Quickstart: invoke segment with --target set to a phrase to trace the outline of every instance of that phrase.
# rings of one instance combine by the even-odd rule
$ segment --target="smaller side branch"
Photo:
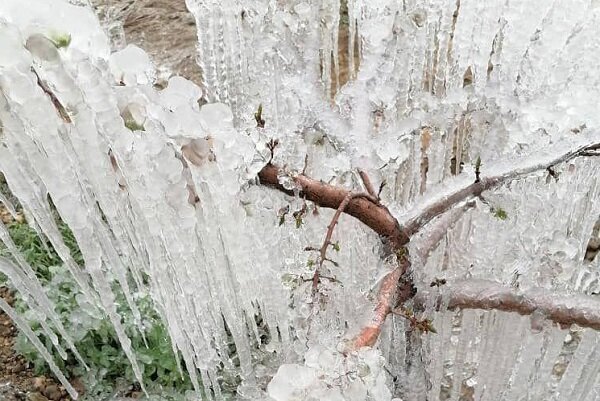
[[[67,123],[72,123],[71,117],[54,92],[50,88],[48,84],[43,80],[35,69],[36,68],[31,67],[31,71],[36,76],[37,84],[42,90],[50,99],[58,114],[63,121]]]
[[[444,287],[443,295],[437,294],[434,304],[438,311],[446,299],[448,309],[472,309],[497,310],[517,313],[521,315],[530,315],[534,313],[539,313],[547,319],[563,326],[568,326],[576,324],[582,327],[600,330],[600,301],[594,297],[585,295],[558,294],[539,287],[523,291],[488,280],[466,280],[452,283]],[[420,291],[416,301],[424,303],[432,293]]]
[[[402,279],[410,266],[410,262],[407,255],[399,256],[399,266],[383,278],[378,294],[378,299],[370,322],[364,326],[356,337],[352,339],[346,351],[351,351],[356,350],[362,347],[373,346],[377,340],[387,317],[391,313],[394,306],[399,303],[405,301],[414,295],[414,289],[411,283],[407,280]]]
[[[327,250],[333,244],[331,240],[336,226],[337,225],[342,214],[352,199],[359,198],[366,198],[372,201],[374,200],[370,194],[366,193],[362,193],[348,192],[348,193],[338,207],[330,223],[327,228],[327,232],[323,243],[319,251],[319,261],[312,279],[312,291],[313,297],[316,295],[321,273],[321,269],[325,261],[329,260],[327,257]],[[314,249],[309,247],[309,250]]]
[[[415,213],[415,217],[405,223],[403,232],[410,238],[434,218],[444,213],[458,203],[470,198],[479,197],[483,192],[497,187],[507,182],[533,173],[539,171],[550,169],[555,165],[569,161],[578,157],[587,156],[597,156],[597,151],[600,147],[600,143],[595,143],[585,146],[577,147],[566,152],[549,157],[544,161],[539,162],[537,157],[525,157],[519,162],[515,161],[516,167],[503,173],[496,175],[484,177],[477,167],[475,181],[457,189],[451,193],[445,194],[437,201],[424,207],[421,205],[417,206],[417,213]]]
[[[370,195],[375,198],[378,199],[378,194],[376,193],[374,188],[368,176],[365,171],[361,170],[359,170],[359,175],[361,178],[366,189],[369,194]]]
[[[421,259],[421,263],[425,263],[432,251],[435,250],[446,235],[449,229],[457,223],[469,209],[474,207],[476,203],[475,203],[474,199],[466,202],[461,206],[456,207],[448,212],[440,216],[433,222],[431,228],[422,239],[418,243],[416,256]]]

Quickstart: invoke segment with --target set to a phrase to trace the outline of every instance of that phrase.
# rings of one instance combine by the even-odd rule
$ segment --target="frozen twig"
[[[398,254],[398,267],[386,275],[381,282],[377,296],[377,303],[373,311],[370,322],[366,324],[354,338],[346,345],[346,352],[356,350],[362,347],[370,347],[376,342],[387,317],[395,306],[414,295],[414,290],[412,284],[407,280],[403,278],[410,267],[410,261],[407,254]]]
[[[376,197],[370,196],[356,197],[350,200],[344,209],[344,213],[351,215],[369,227],[383,238],[390,242],[392,248],[397,249],[408,243],[409,239],[404,233],[397,221],[385,206],[379,203]],[[320,207],[338,209],[350,191],[308,177],[302,174],[293,177],[296,184],[300,190],[298,196],[314,203]],[[279,181],[278,177],[279,167],[268,163],[259,173],[260,184],[274,188],[291,196],[295,196],[294,191],[286,189]]]
[[[327,251],[330,246],[334,245],[331,240],[333,233],[341,215],[351,200],[358,198],[365,198],[370,199],[373,197],[367,193],[362,193],[348,192],[347,194],[336,210],[327,229],[326,235],[322,245],[319,250],[319,263],[318,263],[312,278],[312,292],[313,298],[316,296],[320,279],[322,267],[325,261],[328,261],[327,255]],[[308,249],[312,250],[315,248],[309,248]]]
[[[379,197],[374,188],[366,172],[362,170],[359,170],[359,175],[368,193],[375,198],[378,199]]]
[[[458,222],[467,210],[475,206],[475,200],[470,200],[462,205],[454,208],[448,212],[438,217],[438,219],[432,222],[432,226],[419,244],[417,251],[417,255],[420,259],[421,263],[425,263],[431,252],[437,247],[451,227]]]
[[[439,310],[443,304],[449,309],[472,309],[497,310],[517,313],[523,315],[539,314],[547,319],[563,326],[568,326],[575,324],[584,327],[600,330],[600,301],[595,297],[582,294],[561,294],[541,288],[533,288],[525,290],[518,289],[488,280],[478,280],[472,279],[449,283],[444,286],[441,294],[437,291],[431,294],[426,291],[420,291],[415,301],[424,304],[430,296],[435,296],[434,307]]]
[[[525,157],[520,160],[516,161],[514,166],[496,175],[484,176],[483,171],[478,174],[477,180],[463,187],[459,187],[450,193],[440,194],[437,201],[424,206],[420,203],[414,212],[409,213],[415,217],[408,220],[403,227],[404,232],[409,238],[420,230],[434,218],[444,213],[455,205],[469,198],[479,197],[484,191],[492,189],[518,178],[531,174],[535,172],[547,170],[558,164],[566,162],[578,157],[587,156],[592,152],[600,148],[600,143],[595,143],[582,146],[578,146],[573,149],[550,156],[545,159],[537,157]]]

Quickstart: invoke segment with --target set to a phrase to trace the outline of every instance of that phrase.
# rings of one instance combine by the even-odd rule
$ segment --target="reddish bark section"
[[[350,200],[343,212],[356,218],[372,229],[381,236],[389,240],[393,248],[400,248],[409,242],[409,238],[402,229],[386,207],[380,204],[376,204],[364,197],[357,197]],[[324,183],[301,174],[295,176],[294,180],[301,190],[299,196],[315,203],[321,207],[337,209],[348,195],[350,191]],[[279,183],[278,176],[279,167],[268,163],[258,174],[261,184],[274,188],[289,195],[294,195],[293,191],[288,190]]]

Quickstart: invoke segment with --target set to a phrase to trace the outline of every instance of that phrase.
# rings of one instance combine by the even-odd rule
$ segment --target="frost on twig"
[[[509,165],[496,167],[491,174],[486,176],[483,171],[478,174],[478,179],[474,182],[470,182],[463,186],[458,186],[447,192],[441,191],[433,197],[434,200],[419,205],[406,214],[410,217],[403,226],[406,235],[410,237],[419,231],[434,218],[444,213],[455,205],[470,198],[479,197],[482,193],[519,178],[536,172],[546,170],[558,164],[566,162],[578,157],[585,157],[590,152],[600,148],[600,143],[594,142],[582,145],[578,143],[571,148],[565,151],[566,144],[560,143],[555,146],[543,157],[532,155],[515,160]]]
[[[361,193],[348,192],[344,199],[337,208],[328,226],[325,238],[321,246],[318,250],[319,254],[318,263],[312,278],[312,295],[314,299],[318,292],[318,286],[321,276],[322,268],[325,261],[332,262],[335,266],[337,263],[327,257],[327,251],[330,246],[340,246],[336,243],[332,242],[333,233],[340,217],[351,200],[358,198],[364,198],[370,200],[372,203],[377,201],[370,194],[359,192]],[[309,250],[316,250],[316,249],[308,247]]]
[[[354,194],[343,189],[314,180],[302,174],[295,177],[295,182],[301,189],[302,196],[320,206],[337,209],[329,226],[324,243],[320,249],[320,267],[327,258],[325,253],[330,243],[333,230],[341,214],[345,212],[357,218],[383,237],[389,239],[398,258],[398,267],[385,276],[380,287],[376,305],[370,321],[349,344],[349,350],[375,345],[387,317],[392,311],[395,305],[402,305],[416,293],[407,275],[410,265],[410,258],[404,245],[427,224],[437,217],[441,216],[437,226],[422,248],[418,256],[423,259],[435,248],[449,227],[459,220],[465,211],[474,206],[472,199],[480,196],[483,192],[532,173],[549,169],[558,164],[580,157],[585,157],[599,148],[599,143],[587,143],[565,151],[548,154],[545,158],[531,157],[516,161],[512,167],[496,170],[488,176],[484,175],[478,160],[476,171],[476,180],[465,186],[461,186],[418,209],[417,213],[402,226],[379,201],[367,175],[361,171],[360,175],[369,194]],[[478,294],[471,294],[470,299],[457,297],[453,307],[477,305],[483,309],[493,309],[512,310],[524,314],[529,314],[545,306],[534,303],[519,303],[516,298],[510,298],[511,302],[495,301],[487,298],[478,299]],[[259,174],[261,183],[284,192],[289,193],[277,180],[277,167],[269,163]],[[548,306],[551,319],[566,324],[570,321],[563,308],[555,312]],[[319,278],[319,267],[317,267],[313,279],[313,295],[316,290]],[[585,311],[581,311],[571,323],[584,320]],[[447,210],[453,211],[446,215]]]
[[[424,302],[430,297],[434,297],[434,308],[439,310],[442,305],[447,305],[447,309],[472,309],[497,310],[516,313],[524,315],[540,314],[548,320],[563,326],[569,326],[573,324],[584,327],[600,330],[600,301],[593,297],[581,294],[561,294],[541,288],[533,288],[525,290],[519,289],[488,280],[481,280],[469,279],[446,284],[441,295],[436,292],[429,293],[424,290],[418,294],[415,301],[419,303]]]

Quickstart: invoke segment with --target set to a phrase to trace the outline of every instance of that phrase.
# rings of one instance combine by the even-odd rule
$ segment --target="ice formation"
[[[470,279],[487,280],[526,292],[532,288],[586,295],[598,293],[600,260],[584,265],[585,246],[600,211],[599,158],[578,158],[563,164],[560,156],[600,141],[597,114],[600,10],[596,0],[506,2],[502,1],[294,0],[187,0],[187,7],[196,16],[203,87],[173,76],[164,90],[153,88],[154,66],[142,50],[131,46],[110,55],[107,38],[88,6],[56,0],[3,0],[0,11],[0,169],[32,224],[57,252],[75,278],[85,299],[110,319],[140,381],[139,367],[116,309],[112,283],[118,283],[143,332],[143,321],[131,296],[133,287],[147,287],[197,390],[222,400],[219,382],[223,370],[236,371],[242,379],[237,391],[239,399],[307,400],[313,399],[434,400],[596,400],[600,395],[600,338],[594,330],[558,327],[537,312],[528,317],[502,311],[444,310],[445,287],[435,288],[439,296],[424,301],[425,314],[432,317],[437,334],[417,335],[401,317],[390,317],[377,347],[346,356],[337,351],[339,343],[356,333],[371,311],[378,281],[392,267],[381,256],[378,236],[347,216],[334,233],[341,246],[332,273],[338,282],[322,282],[327,302],[316,311],[301,275],[308,273],[306,246],[315,246],[322,238],[332,212],[320,208],[296,229],[293,223],[278,225],[278,210],[301,210],[304,201],[257,186],[256,174],[271,158],[266,142],[279,140],[273,162],[286,167],[282,182],[298,171],[349,189],[361,186],[355,169],[365,169],[376,183],[386,182],[381,198],[403,225],[418,216],[426,207],[474,181],[477,158],[486,177],[524,173],[480,197],[450,227],[435,219],[412,239],[413,279],[418,289],[431,292],[429,283],[441,276],[451,283]],[[27,263],[19,255],[2,225],[0,236],[15,260],[0,260],[0,269],[22,293],[52,339],[57,335],[72,343]],[[75,263],[57,228],[54,208],[73,232],[85,260],[85,269]],[[8,305],[0,304],[47,358],[49,354]],[[428,241],[443,226],[441,245],[428,250]],[[261,103],[266,126],[257,128],[254,114]],[[345,57],[340,57],[341,30],[347,38]],[[75,397],[75,392],[48,359],[58,377]],[[557,161],[551,172],[535,168]],[[66,47],[56,43],[61,37],[70,37]],[[235,344],[235,355],[230,354],[229,337]],[[267,328],[267,341],[258,333]],[[345,68],[349,81],[340,78]]]

